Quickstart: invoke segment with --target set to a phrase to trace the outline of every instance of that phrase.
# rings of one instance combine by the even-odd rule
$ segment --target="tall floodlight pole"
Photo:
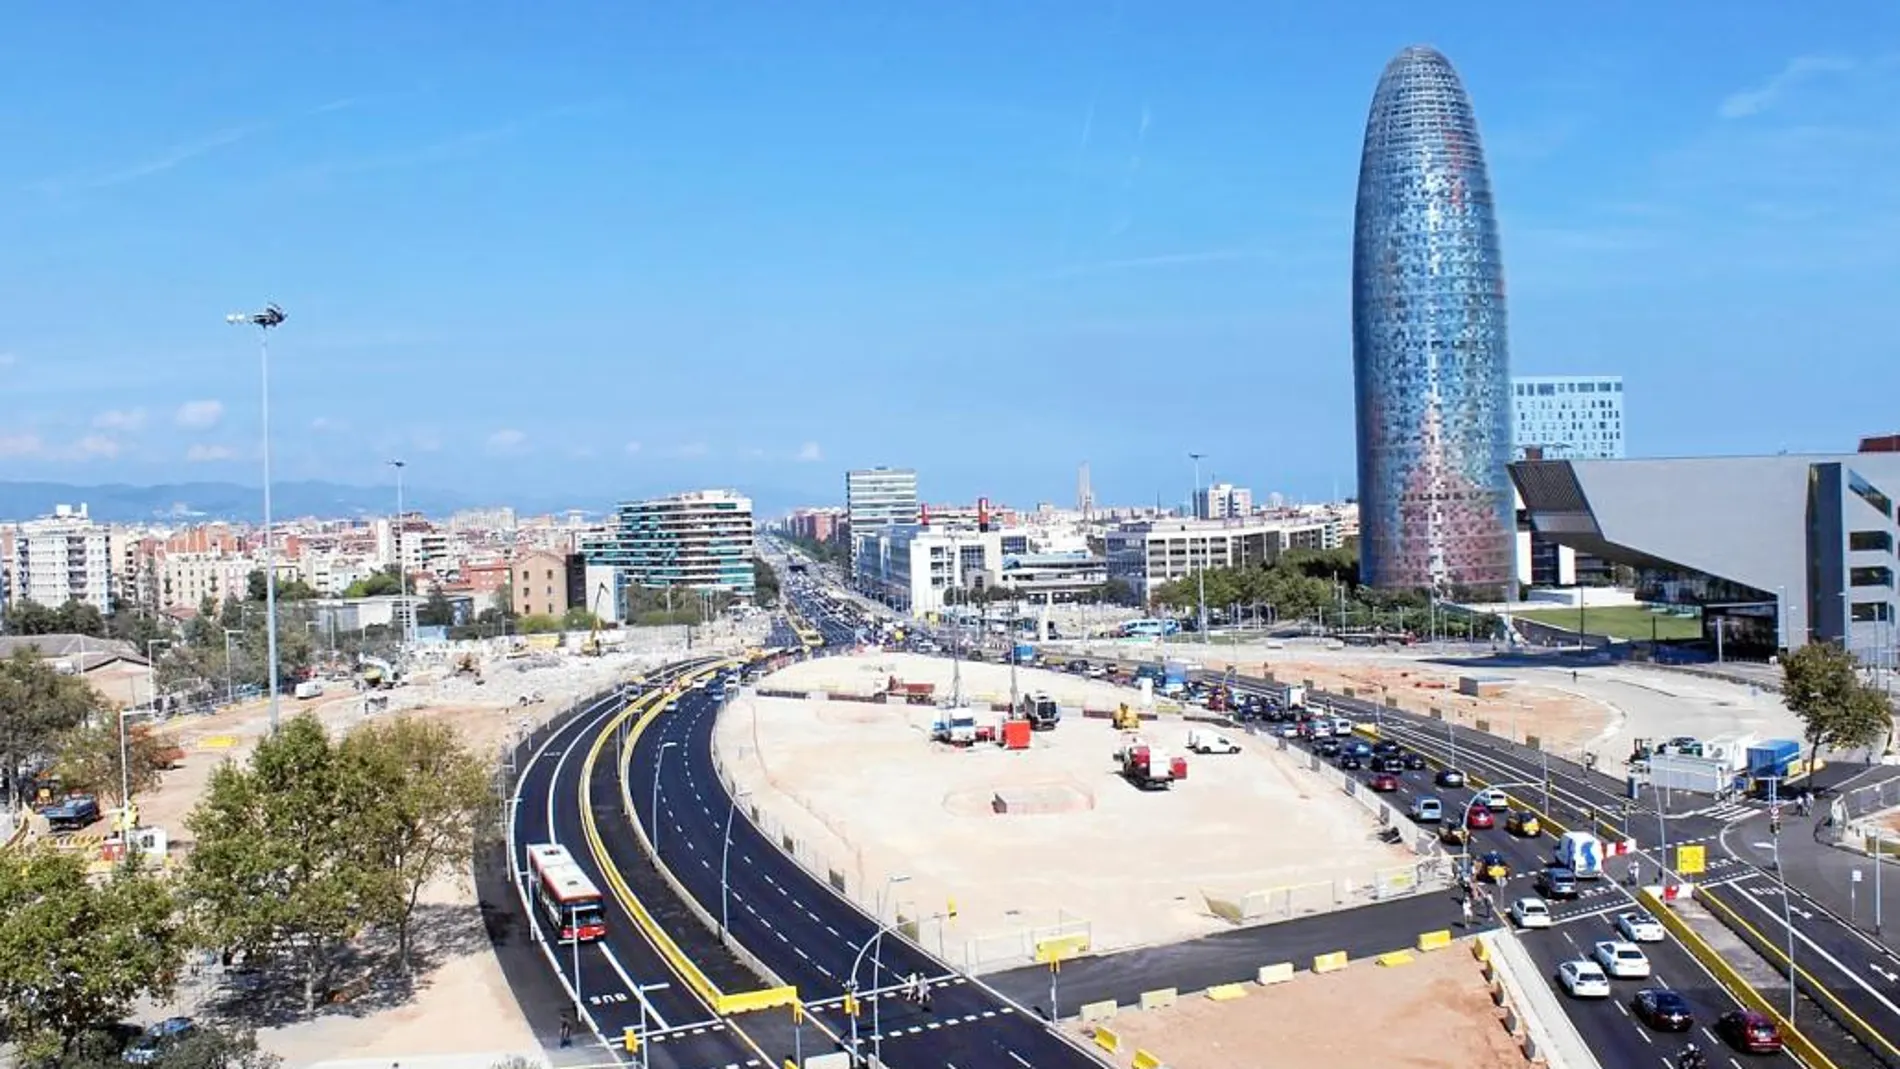
[[[1210,541],[1204,533],[1200,566],[1196,569],[1197,583],[1198,618],[1199,642],[1208,643],[1205,585],[1205,572],[1211,558]],[[1194,492],[1191,498],[1191,507],[1196,519],[1200,519],[1204,500],[1200,474],[1200,461],[1207,455],[1199,452],[1189,452],[1194,465]]]
[[[228,314],[225,319],[228,324],[256,326],[259,330],[259,344],[261,379],[261,421],[263,480],[263,517],[264,569],[266,576],[267,645],[269,700],[269,729],[274,734],[278,728],[280,715],[279,675],[272,504],[272,490],[269,409],[270,398],[268,332],[285,321],[286,314],[274,303],[257,312]]]
[[[407,461],[400,459],[391,459],[386,463],[396,471],[396,514],[392,532],[392,550],[395,557],[399,580],[399,610],[406,610],[408,606],[406,572],[402,550],[402,538],[405,514],[404,501],[404,470]],[[401,634],[404,647],[411,646],[413,639],[412,630],[413,612],[404,616]]]

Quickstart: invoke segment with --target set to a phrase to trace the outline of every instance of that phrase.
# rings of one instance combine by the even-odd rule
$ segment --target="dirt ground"
[[[1110,709],[1132,692],[1062,673],[1022,670],[1020,690],[1046,689],[1065,710],[1059,728],[1034,735],[1029,750],[1010,752],[985,743],[963,750],[928,741],[934,707],[743,696],[722,715],[714,739],[721,760],[775,833],[790,834],[807,866],[841,875],[848,891],[875,909],[892,877],[891,892],[906,916],[930,918],[955,901],[958,917],[922,924],[920,939],[938,942],[951,962],[981,970],[1017,963],[1031,950],[1026,932],[1088,929],[1095,950],[1173,941],[1228,928],[1210,909],[1207,895],[1231,901],[1253,893],[1279,916],[1362,902],[1374,873],[1413,872],[1411,853],[1376,841],[1373,815],[1294,762],[1271,741],[1228,732],[1244,751],[1226,755],[1188,755],[1188,778],[1167,791],[1140,791],[1116,775],[1112,756],[1120,738],[1106,719],[1082,719],[1078,708]],[[794,665],[760,682],[764,688],[871,694],[893,676],[949,688],[950,662],[898,653],[826,658]],[[964,693],[1008,699],[1008,668],[991,664],[963,665]],[[1180,752],[1189,726],[1177,719],[1143,725],[1152,742]],[[992,805],[999,794],[1043,811],[996,813]]]
[[[489,948],[470,878],[457,875],[426,888],[419,917],[426,914],[434,953],[416,980],[413,994],[335,1008],[311,1019],[258,1029],[259,1042],[293,1069],[323,1061],[431,1054],[500,1054],[533,1050],[537,1045]],[[523,672],[513,662],[487,665],[489,684],[478,688],[463,680],[432,680],[427,676],[392,692],[391,713],[453,721],[467,744],[479,751],[492,750],[580,698],[678,654],[661,649],[611,652],[600,659],[557,656]],[[268,704],[259,701],[207,716],[171,721],[160,729],[177,738],[186,755],[181,767],[167,773],[159,787],[138,798],[142,824],[165,828],[171,838],[171,863],[182,861],[190,846],[184,822],[217,765],[227,758],[242,761],[268,729]],[[325,697],[305,702],[282,700],[282,716],[313,710],[333,732],[345,732],[365,718],[361,696],[334,687]],[[205,1012],[211,991],[187,982],[170,1005],[143,1007],[142,1017]],[[741,647],[758,636],[732,635],[723,645]],[[541,700],[518,704],[523,695]]]
[[[1419,956],[1412,964],[1387,968],[1365,961],[1333,974],[1300,973],[1290,982],[1270,987],[1247,985],[1242,999],[1218,1003],[1201,995],[1187,996],[1173,1007],[1156,1011],[1120,1011],[1108,1024],[1122,1041],[1112,1064],[1128,1066],[1136,1049],[1145,1049],[1162,1058],[1170,1069],[1231,1069],[1238,1066],[1273,1066],[1277,1069],[1332,1069],[1344,1065],[1476,1069],[1520,1069],[1525,1063],[1521,1051],[1502,1025],[1501,1012],[1491,1001],[1474,958],[1463,952],[1446,951]],[[1088,1035],[1086,1025],[1066,1025],[1073,1034]]]

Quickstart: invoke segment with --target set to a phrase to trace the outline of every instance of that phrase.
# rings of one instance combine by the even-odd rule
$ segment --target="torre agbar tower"
[[[1374,95],[1365,131],[1356,203],[1353,268],[1353,330],[1362,580],[1383,588],[1426,588],[1485,596],[1505,590],[1513,578],[1514,508],[1508,472],[1511,438],[1505,291],[1492,192],[1471,104],[1451,63],[1431,47],[1411,47],[1387,64]]]

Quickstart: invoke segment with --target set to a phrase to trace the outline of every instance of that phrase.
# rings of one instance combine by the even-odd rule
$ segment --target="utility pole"
[[[406,462],[400,459],[391,459],[386,463],[396,470],[396,515],[392,531],[392,545],[399,577],[399,591],[398,610],[408,610],[406,570],[402,548],[404,521],[404,470]],[[405,649],[412,644],[413,611],[407,611],[402,618],[402,643]]]
[[[1200,566],[1196,570],[1197,582],[1198,626],[1199,642],[1208,643],[1205,581],[1205,572],[1210,562],[1210,540],[1203,531]],[[1209,503],[1203,493],[1200,476],[1200,461],[1207,455],[1199,452],[1189,452],[1194,464],[1194,492],[1191,498],[1191,508],[1197,520],[1202,519],[1201,513],[1212,509],[1204,507]],[[1194,545],[1191,537],[1188,544]]]
[[[270,397],[268,331],[284,322],[287,316],[276,304],[268,304],[262,311],[251,313],[234,313],[226,316],[226,323],[233,325],[253,325],[259,328],[261,384],[261,422],[263,481],[263,550],[266,584],[267,644],[269,699],[269,730],[274,735],[278,729],[280,717],[279,661],[278,657],[275,560],[273,535],[271,461],[269,418]]]

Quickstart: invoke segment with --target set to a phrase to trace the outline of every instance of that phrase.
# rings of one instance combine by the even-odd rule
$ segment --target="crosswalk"
[[[1701,817],[1713,819],[1725,823],[1735,823],[1766,811],[1765,804],[1748,801],[1732,801],[1717,803],[1694,810],[1673,814],[1679,817]]]

